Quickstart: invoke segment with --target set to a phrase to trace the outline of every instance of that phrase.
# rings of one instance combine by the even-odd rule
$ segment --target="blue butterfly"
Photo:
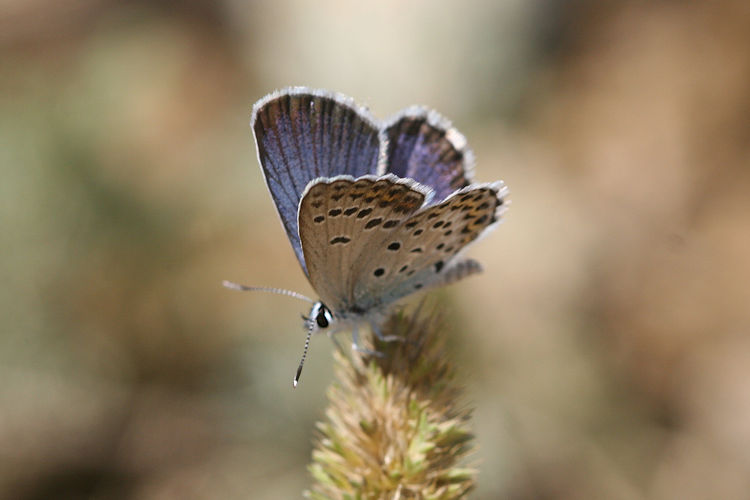
[[[273,288],[249,287],[225,281],[225,286],[242,290],[263,290],[293,296],[313,303],[305,324],[307,334],[303,355],[293,382],[296,388],[313,332],[325,331],[331,333],[348,327],[352,330],[354,349],[360,350],[357,326],[368,322],[377,337],[388,340],[379,329],[392,306],[400,299],[418,291],[446,285],[481,271],[478,261],[458,257],[467,246],[495,226],[505,209],[507,189],[501,181],[489,184],[471,184],[472,155],[463,136],[435,111],[413,106],[381,122],[347,96],[322,90],[294,87],[268,94],[254,105],[251,120],[259,161],[269,190],[298,261],[320,300],[316,301],[295,292]]]

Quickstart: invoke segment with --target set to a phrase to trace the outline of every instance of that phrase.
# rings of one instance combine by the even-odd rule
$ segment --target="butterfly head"
[[[310,311],[309,316],[303,316],[305,323],[306,330],[314,333],[331,330],[336,321],[336,320],[329,308],[324,304],[319,301],[313,304]]]

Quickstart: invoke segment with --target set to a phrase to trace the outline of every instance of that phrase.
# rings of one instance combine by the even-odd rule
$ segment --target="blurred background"
[[[513,204],[503,225],[468,253],[485,264],[485,273],[436,294],[449,316],[451,354],[475,416],[480,472],[476,499],[748,499],[750,488],[750,9],[746,1],[684,2],[506,1],[255,2],[223,1],[3,0],[0,4],[0,277],[0,499],[297,499],[306,486],[314,423],[325,411],[325,389],[332,379],[330,341],[316,337],[300,388],[290,386],[304,342],[299,315],[307,305],[280,296],[236,293],[221,287],[222,278],[313,293],[301,272],[264,186],[248,124],[252,103],[275,88],[294,85],[329,88],[352,96],[383,118],[410,104],[427,104],[453,120],[477,154],[477,181],[506,180]]]

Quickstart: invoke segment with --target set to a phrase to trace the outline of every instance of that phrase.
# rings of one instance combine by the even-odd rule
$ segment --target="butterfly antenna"
[[[221,283],[227,288],[242,291],[259,291],[273,293],[281,295],[285,295],[312,303],[316,302],[308,297],[300,293],[288,290],[269,287],[263,287],[247,286],[225,280]]]
[[[303,354],[294,378],[293,382],[293,386],[295,389],[297,385],[300,378],[303,367],[307,354],[309,346],[310,339],[313,331],[313,326],[311,323],[308,327]]]

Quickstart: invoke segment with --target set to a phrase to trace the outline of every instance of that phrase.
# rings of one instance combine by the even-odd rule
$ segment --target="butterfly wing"
[[[254,105],[251,121],[259,159],[265,179],[288,237],[304,271],[308,273],[298,232],[298,208],[303,191],[311,180],[321,177],[332,177],[345,174],[355,177],[376,173],[380,144],[378,126],[373,118],[362,108],[357,107],[352,100],[338,94],[301,88],[290,88],[266,96]]]
[[[312,182],[303,195],[299,211],[299,223],[301,243],[311,283],[323,302],[335,311],[349,310],[356,306],[354,299],[363,267],[362,258],[370,255],[372,245],[382,245],[384,240],[423,205],[431,193],[426,189],[409,180],[389,175],[380,177],[368,176],[356,179],[348,176],[320,179]],[[384,252],[394,252],[386,246]]]
[[[455,259],[457,255],[495,223],[502,212],[506,191],[502,183],[468,187],[455,193],[440,204],[424,207],[429,198],[422,186],[390,175],[382,177],[322,179],[311,184],[301,202],[299,224],[303,249],[311,283],[324,302],[335,311],[352,311],[360,313],[388,304],[419,290],[452,282],[479,271],[480,267],[475,261]]]
[[[473,163],[473,154],[467,146],[466,139],[444,118],[437,113],[420,107],[411,107],[403,111],[387,122],[383,130],[384,136],[387,140],[386,155],[386,170],[400,177],[411,178],[424,185],[432,188],[435,192],[434,202],[440,202],[456,191],[470,185],[469,171]]]
[[[457,259],[458,254],[495,224],[503,211],[505,187],[500,183],[489,185],[472,186],[456,192],[443,202],[419,210],[379,242],[371,242],[359,256],[353,269],[355,283],[353,301],[356,307],[366,310],[395,302],[401,298],[423,289],[448,284],[480,271],[481,267],[476,261]]]

